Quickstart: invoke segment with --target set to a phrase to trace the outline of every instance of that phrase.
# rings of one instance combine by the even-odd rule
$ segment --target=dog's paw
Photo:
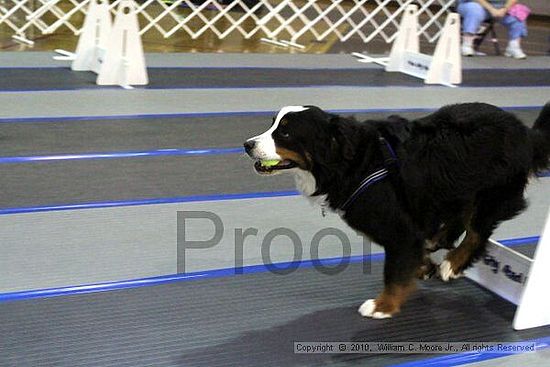
[[[375,319],[379,319],[390,318],[393,316],[390,314],[378,311],[376,311],[376,302],[374,299],[370,299],[366,301],[359,307],[358,312],[364,317],[369,317]]]
[[[446,282],[452,279],[454,279],[458,278],[462,276],[461,272],[456,273],[452,268],[452,265],[450,261],[446,260],[445,260],[440,264],[439,269],[439,275],[442,280]]]

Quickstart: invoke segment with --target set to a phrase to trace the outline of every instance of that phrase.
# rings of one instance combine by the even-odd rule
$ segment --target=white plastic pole
[[[77,71],[86,71],[90,70],[98,73],[100,69],[102,61],[112,29],[112,22],[107,0],[101,0],[101,4],[97,4],[96,0],[90,0],[88,11],[80,37],[77,46],[75,54],[75,58],[71,65],[71,69]]]
[[[550,293],[548,287],[548,283],[550,280],[550,210],[549,210],[542,236],[536,250],[533,261],[521,299],[521,300],[515,315],[513,325],[514,329],[519,330],[546,325],[550,325]]]
[[[405,52],[419,53],[419,38],[417,33],[418,23],[417,5],[408,5],[405,11],[400,24],[397,37],[393,42],[389,58],[389,62],[385,69],[387,71],[401,71],[404,60]]]
[[[122,0],[119,5],[107,47],[104,61],[101,66],[97,81],[97,85],[119,85],[123,87],[127,87],[133,85],[144,85],[148,84],[148,78],[143,51],[135,5],[132,0]]]

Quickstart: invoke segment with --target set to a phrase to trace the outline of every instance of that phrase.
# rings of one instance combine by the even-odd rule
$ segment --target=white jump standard
[[[82,71],[92,71],[98,74],[96,85],[119,85],[126,89],[131,89],[133,85],[148,85],[148,78],[137,16],[135,3],[131,0],[122,0],[118,7],[114,23],[112,26],[108,2],[104,0],[99,4],[95,0],[91,0],[82,32],[79,38],[76,53],[72,53],[61,50],[55,51],[63,56],[53,57],[58,60],[72,60],[71,70]]]
[[[462,82],[462,70],[460,50],[460,16],[456,13],[450,13],[447,17],[433,56],[419,53],[418,14],[418,9],[416,5],[409,5],[406,9],[402,18],[397,35],[388,58],[375,58],[359,53],[351,54],[359,59],[359,62],[374,63],[384,66],[387,72],[401,72],[424,80],[425,84],[439,84],[452,87]]]
[[[550,211],[533,259],[527,257],[494,241],[489,241],[486,254],[470,269],[465,272],[465,276],[518,306],[513,323],[513,329],[521,330],[550,324],[550,296],[547,289],[548,279],[550,279]]]

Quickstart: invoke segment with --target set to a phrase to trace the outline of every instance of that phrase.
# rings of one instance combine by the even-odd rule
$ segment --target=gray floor
[[[138,88],[143,89],[200,89],[223,88],[279,88],[325,86],[358,86],[385,87],[404,86],[412,88],[423,88],[424,84],[418,83],[418,79],[402,73],[386,73],[382,69],[366,68],[297,69],[281,68],[209,68],[207,72],[202,68],[148,68],[149,84]],[[95,84],[97,74],[90,72],[77,72],[63,67],[53,68],[2,68],[3,77],[0,81],[0,91],[40,91],[92,89],[106,89]],[[487,73],[487,69],[463,69],[461,87],[493,87],[550,86],[550,70],[525,68],[509,69],[499,69],[497,73]]]
[[[224,227],[223,236],[218,244],[210,248],[187,250],[186,272],[235,267],[235,229],[255,228],[259,230],[258,235],[246,239],[243,246],[243,265],[262,264],[261,245],[266,233],[278,227],[289,228],[297,233],[303,244],[303,259],[310,259],[310,245],[313,234],[327,227],[337,228],[344,232],[352,245],[352,255],[362,254],[362,238],[349,229],[334,215],[322,218],[319,209],[312,207],[304,198],[295,197],[239,200],[114,208],[105,209],[55,212],[0,216],[0,226],[3,230],[3,252],[10,255],[0,258],[0,268],[2,272],[0,279],[0,292],[54,287],[156,276],[177,273],[177,211],[206,211],[214,213],[222,219]],[[213,226],[210,220],[189,221],[186,232],[188,240],[207,240],[213,233]],[[271,247],[271,257],[274,262],[292,261],[292,246],[286,238],[275,238]],[[329,237],[321,247],[322,258],[342,256],[342,246]],[[28,238],[23,240],[20,233],[25,233]],[[32,242],[32,246],[24,245],[26,241]],[[373,251],[381,252],[376,246]]]
[[[345,366],[356,365],[383,366],[428,358],[430,355],[384,354],[311,354],[307,355],[293,354],[293,341],[427,341],[480,341],[511,342],[548,335],[550,326],[513,333],[509,326],[509,320],[513,315],[515,307],[464,279],[456,280],[450,285],[434,280],[422,283],[399,316],[390,320],[365,320],[355,311],[364,295],[378,292],[382,285],[382,262],[373,262],[370,273],[365,274],[360,264],[351,265],[338,275],[328,276],[308,268],[285,276],[268,273],[176,283],[157,287],[15,302],[3,304],[0,316],[1,347],[0,362],[1,366],[133,366],[173,367],[178,366]]]
[[[254,136],[266,130],[271,121],[272,112],[258,113],[225,114],[196,116],[146,117],[130,117],[123,119],[112,118],[98,119],[91,117],[83,121],[77,118],[60,120],[48,119],[36,122],[11,123],[8,117],[1,126],[0,135],[2,142],[0,148],[0,157],[99,152],[134,151],[179,148],[197,149],[202,148],[229,148],[240,147],[247,137]],[[508,109],[528,126],[532,126],[539,113],[540,108],[518,109]],[[383,118],[391,112],[365,112],[343,113],[355,116],[358,120]],[[398,111],[399,115],[411,119],[423,117],[429,112]]]
[[[361,117],[389,114],[405,109],[430,110],[451,102],[482,101],[510,108],[530,125],[539,107],[550,99],[550,87],[391,87],[303,87],[285,88],[142,90],[125,91],[120,89],[24,92],[0,92],[0,156],[7,156],[170,148],[231,147],[268,126],[270,113],[288,104],[312,104],[338,111],[361,111]],[[234,229],[258,227],[259,238],[248,238],[243,247],[243,264],[250,265],[261,262],[260,240],[272,227],[289,226],[304,239],[304,254],[309,254],[307,245],[312,235],[321,228],[337,227],[350,236],[353,254],[362,254],[361,239],[332,215],[322,219],[319,210],[297,195],[287,197],[42,212],[0,216],[0,252],[9,255],[0,257],[0,293],[13,291],[113,281],[169,274],[176,270],[176,211],[181,210],[208,210],[222,217],[226,228],[220,244],[208,250],[190,250],[186,260],[187,271],[232,267],[234,260]],[[143,317],[136,308],[145,290],[140,290],[125,300],[116,296],[117,292],[97,298],[70,297],[0,305],[7,319],[0,323],[13,338],[0,338],[4,366],[38,365],[31,359],[51,347],[51,365],[76,365],[69,354],[57,354],[55,340],[62,335],[76,337],[71,347],[82,356],[81,365],[93,365],[98,350],[104,348],[106,357],[117,353],[116,346],[129,345],[127,336],[143,326],[142,341],[134,345],[155,359],[161,344],[150,345],[153,336],[169,332],[168,341],[181,356],[163,365],[200,365],[200,359],[220,346],[233,347],[242,342],[260,347],[266,335],[281,332],[288,337],[317,335],[298,333],[297,325],[322,325],[336,314],[353,310],[369,291],[358,284],[348,293],[335,282],[330,289],[312,287],[298,302],[304,309],[278,317],[278,306],[291,308],[293,295],[271,294],[272,324],[259,326],[263,313],[252,306],[243,308],[229,298],[221,311],[189,313],[202,320],[212,314],[241,313],[245,322],[224,318],[224,330],[235,330],[216,339],[213,331],[203,323],[196,327],[206,335],[184,334],[192,342],[178,351],[174,333],[193,331],[184,327],[189,321],[184,318],[172,330],[150,328],[163,319],[163,310],[157,310],[156,291],[146,309],[151,318],[141,326],[136,322]],[[294,186],[289,178],[263,179],[252,174],[249,160],[239,155],[230,156],[122,159],[97,161],[2,165],[0,210],[6,208],[193,195],[288,190]],[[310,56],[236,55],[147,55],[152,66],[198,65],[244,67],[263,65],[310,68],[329,67],[355,68],[359,64],[345,55]],[[530,209],[520,217],[503,225],[495,235],[498,240],[539,235],[549,206],[548,178],[542,178],[529,186]],[[423,302],[443,302],[443,307],[455,302],[464,303],[459,292],[481,292],[470,284],[453,287],[433,284],[417,296]],[[123,314],[121,334],[111,335],[117,342],[109,347],[101,342],[101,326],[111,322],[107,314],[115,308]],[[51,65],[48,54],[31,54],[19,63],[17,55],[7,53],[0,67]],[[28,325],[42,318],[38,305],[46,305],[54,318],[67,313],[68,327],[55,329],[55,322],[44,318],[40,335],[29,333]],[[510,325],[513,306],[484,293],[486,309],[496,304],[507,311],[495,316],[501,325]],[[185,315],[185,307],[202,307],[169,288],[166,294],[174,301],[171,305]],[[292,248],[281,240],[272,246],[272,261],[290,261]],[[73,328],[74,323],[89,324],[93,355],[86,354],[85,335]],[[322,248],[322,257],[341,256],[341,247],[329,240]],[[549,68],[548,58],[530,58],[520,67]],[[198,298],[204,302],[220,293],[229,280],[213,281],[215,290]],[[491,68],[492,60],[472,59],[465,62],[467,68]],[[93,305],[105,298],[111,299],[98,316],[93,318]],[[302,365],[329,363],[355,364],[361,361],[334,360],[313,362],[303,361]],[[203,236],[209,224],[194,224],[191,235]],[[264,355],[262,351],[242,360],[254,366]],[[411,316],[404,316],[410,332],[419,330]],[[512,60],[498,59],[500,68],[514,69]],[[239,300],[254,296],[254,291],[244,288]],[[356,325],[351,312],[343,326]],[[372,335],[384,336],[382,323]],[[29,346],[28,353],[22,354],[17,344]],[[531,358],[528,363],[536,366],[538,356]],[[412,117],[425,112],[405,113]],[[358,330],[357,338],[367,337]],[[373,273],[372,282],[381,275]],[[371,251],[381,251],[374,244]],[[121,358],[113,365],[123,365]],[[125,116],[119,120],[108,116]],[[336,327],[329,322],[324,328]]]
[[[44,162],[4,164],[0,208],[5,208],[105,201],[145,199],[180,196],[287,190],[294,188],[292,179],[287,175],[274,180],[260,179],[252,172],[250,160],[242,154],[208,156],[169,156],[146,158],[72,161],[63,160]],[[270,115],[238,116],[224,116],[158,119],[92,120],[81,122],[76,119],[50,122],[28,123],[4,123],[0,135],[4,143],[0,149],[0,153],[3,157],[60,154],[78,154],[90,152],[136,151],[178,148],[238,148],[247,137],[254,136],[265,130],[269,123]],[[529,125],[533,123],[538,113],[536,109],[523,110],[512,110]],[[358,118],[379,118],[382,113],[359,113]],[[426,113],[403,113],[412,119]],[[212,171],[217,176],[212,181]],[[219,134],[222,130],[228,133]]]
[[[302,240],[304,260],[310,259],[310,246],[313,235],[325,228],[336,228],[344,232],[351,245],[351,255],[363,255],[363,240],[334,214],[322,217],[319,209],[299,196],[290,197],[156,205],[114,208],[33,213],[0,216],[0,227],[2,231],[2,250],[5,255],[0,258],[0,292],[59,287],[173,274],[177,269],[177,226],[176,219],[178,211],[207,211],[219,215],[224,225],[223,235],[219,243],[210,248],[188,250],[185,263],[187,272],[235,267],[235,229],[258,228],[258,235],[245,239],[243,247],[243,265],[262,264],[261,244],[268,232],[280,227],[292,229]],[[495,234],[496,240],[528,237],[539,235],[547,213],[550,190],[547,177],[530,185],[528,192],[531,205],[528,211],[513,220],[502,225]],[[188,240],[207,240],[214,233],[211,221],[204,219],[189,223],[186,233]],[[294,252],[290,242],[283,237],[274,239],[271,249],[271,261],[276,262],[292,261]],[[342,246],[338,240],[328,237],[321,243],[320,258],[342,256]],[[382,250],[374,244],[369,250],[376,254]]]
[[[316,105],[328,110],[347,110],[384,109],[391,113],[396,110],[405,109],[435,109],[444,104],[481,101],[505,107],[541,106],[549,100],[550,87],[525,87],[503,88],[492,87],[468,88],[451,88],[434,86],[430,87],[417,88],[397,87],[393,88],[377,87],[323,87],[259,89],[251,88],[233,90],[229,89],[173,90],[137,90],[127,91],[118,89],[41,92],[9,92],[1,94],[3,108],[0,112],[0,118],[99,116],[127,116],[159,114],[218,113],[227,112],[274,112],[283,106],[297,104]]]

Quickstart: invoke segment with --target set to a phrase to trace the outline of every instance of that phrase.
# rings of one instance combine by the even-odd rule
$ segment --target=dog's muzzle
[[[245,151],[250,157],[254,158],[253,153],[253,151],[256,145],[256,141],[254,140],[249,140],[244,143],[244,147]]]

